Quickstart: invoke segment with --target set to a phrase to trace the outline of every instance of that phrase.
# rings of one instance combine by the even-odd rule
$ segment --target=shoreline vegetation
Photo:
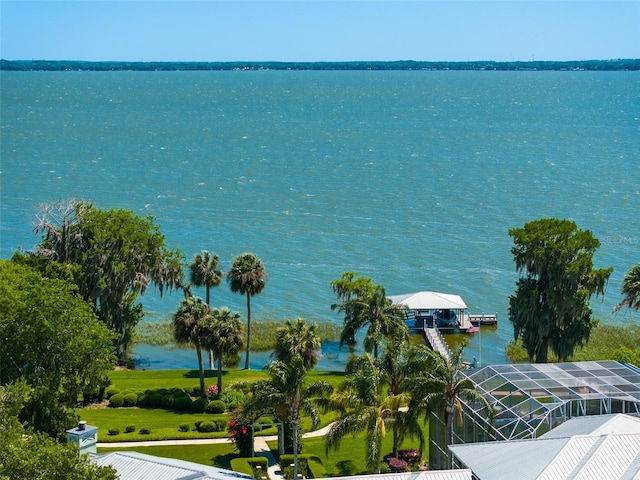
[[[583,60],[569,61],[511,61],[507,62],[485,61],[446,62],[402,60],[396,61],[309,62],[281,62],[275,61],[253,62],[153,62],[131,61],[91,61],[69,60],[9,60],[1,59],[0,70],[9,71],[232,71],[291,70],[302,71],[306,70],[325,71],[392,71],[396,70],[415,71],[435,71],[458,70],[486,71],[640,71],[640,59]]]

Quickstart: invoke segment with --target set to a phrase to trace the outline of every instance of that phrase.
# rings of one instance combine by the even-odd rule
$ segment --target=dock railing
[[[453,357],[452,353],[449,348],[437,327],[431,328],[424,327],[424,333],[432,349],[440,352],[447,360],[447,361],[451,361]]]

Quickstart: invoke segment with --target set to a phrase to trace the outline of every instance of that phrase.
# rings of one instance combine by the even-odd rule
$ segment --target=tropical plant
[[[210,292],[211,288],[219,286],[223,277],[223,273],[219,268],[219,257],[211,254],[206,250],[201,253],[196,254],[193,260],[189,266],[190,272],[190,282],[197,287],[205,286],[205,302],[211,309]],[[214,369],[214,356],[212,350],[209,351],[210,368]]]
[[[267,274],[262,262],[257,256],[251,253],[245,253],[235,259],[227,276],[231,291],[242,295],[246,295],[247,309],[247,329],[245,369],[250,369],[251,329],[251,297],[260,293],[265,288]]]
[[[383,377],[389,397],[397,399],[393,408],[394,421],[392,425],[393,431],[393,442],[392,453],[394,457],[399,457],[399,447],[407,436],[411,438],[417,437],[420,443],[420,449],[423,450],[424,446],[423,432],[416,417],[409,412],[407,407],[410,402],[411,392],[419,378],[423,376],[429,367],[432,352],[424,345],[413,345],[404,338],[400,337],[388,342],[379,363],[383,373]]]
[[[489,417],[493,417],[493,409],[489,402],[481,393],[476,390],[475,386],[471,380],[461,375],[460,371],[466,368],[461,361],[462,355],[462,347],[453,352],[450,360],[437,351],[431,352],[431,360],[426,376],[416,378],[413,384],[409,411],[415,416],[425,412],[426,418],[431,414],[441,415],[446,429],[445,437],[446,445],[453,445],[454,420],[461,424],[462,416],[463,401],[470,402],[476,402],[485,408]],[[448,455],[447,468],[451,468],[451,459]]]
[[[204,363],[203,365],[202,350],[203,344],[211,333],[210,330],[210,310],[208,305],[199,298],[188,296],[182,300],[178,309],[173,316],[174,332],[174,337],[177,343],[181,345],[189,345],[195,348],[198,360],[200,384],[200,396],[205,398]]]
[[[515,245],[512,249],[517,270],[521,273],[515,294],[509,297],[509,319],[513,324],[515,340],[521,336],[531,362],[546,363],[550,348],[562,362],[570,357],[576,348],[587,342],[594,324],[588,302],[592,294],[603,295],[612,268],[594,270],[592,258],[600,243],[590,231],[579,230],[573,221],[548,218],[526,223],[523,228],[509,230]]]
[[[290,320],[286,320],[283,326],[279,327],[276,332],[276,342],[272,357],[287,364],[294,357],[298,357],[302,358],[305,368],[308,370],[314,369],[320,359],[321,342],[317,324],[308,324],[301,318],[297,318],[294,323]]]
[[[203,333],[203,345],[207,347],[213,354],[213,358],[217,361],[217,394],[222,395],[222,370],[224,358],[228,356],[235,356],[239,352],[243,345],[242,334],[242,327],[240,321],[240,313],[232,312],[226,307],[211,310],[205,331]]]
[[[340,385],[336,394],[331,399],[329,407],[340,412],[341,418],[333,423],[326,436],[326,452],[333,450],[339,450],[343,438],[365,432],[366,452],[366,465],[369,473],[380,473],[382,440],[386,433],[387,427],[393,423],[396,412],[408,404],[406,396],[389,394],[384,391],[383,384],[384,373],[379,367],[371,354],[367,353],[360,357],[354,357],[347,367],[348,376],[346,380]]]
[[[384,287],[374,284],[370,278],[357,277],[357,272],[344,272],[340,279],[331,283],[334,291],[343,302],[332,305],[332,309],[344,312],[344,326],[340,340],[340,346],[355,342],[356,332],[368,325],[364,341],[365,352],[372,353],[377,359],[382,339],[386,336],[396,335],[396,332],[402,332],[408,339],[408,330],[404,322],[405,316],[402,310],[387,297]]]
[[[299,426],[301,412],[310,417],[314,429],[318,425],[320,420],[319,413],[314,403],[314,399],[325,398],[332,392],[332,387],[326,382],[315,382],[310,385],[305,385],[308,370],[305,365],[305,360],[299,355],[294,355],[286,362],[277,360],[270,363],[269,368],[270,380],[261,381],[257,382],[252,390],[253,394],[245,405],[244,410],[246,414],[251,415],[254,419],[266,414],[274,414],[283,425],[291,425],[292,447],[294,458],[294,478],[298,478]]]
[[[614,313],[623,308],[624,306],[637,311],[640,310],[640,264],[637,264],[628,271],[624,278],[621,292],[625,297],[614,309]]]

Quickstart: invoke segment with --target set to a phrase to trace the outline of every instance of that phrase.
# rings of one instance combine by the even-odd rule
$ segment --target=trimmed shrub
[[[124,404],[124,395],[120,393],[119,393],[110,397],[109,402],[109,407],[118,408],[118,407],[122,407]]]
[[[162,394],[156,392],[151,394],[149,403],[151,407],[160,407],[162,402],[163,396]]]
[[[138,395],[137,404],[139,406],[149,406],[150,404],[150,395],[146,393],[142,393]]]
[[[279,463],[283,475],[286,480],[293,480],[293,467],[290,465],[293,464],[293,454],[285,454],[280,456]],[[308,459],[308,455],[298,455],[298,474],[304,477],[309,477]]]
[[[111,386],[107,388],[104,393],[105,398],[109,399],[114,395],[120,393],[120,390],[117,388],[113,386]]]
[[[198,430],[200,425],[203,421],[206,421],[204,420],[198,420],[194,422],[194,423],[196,430]]]
[[[181,432],[188,432],[190,431],[190,427],[189,424],[184,423],[180,425],[178,429]]]
[[[127,407],[131,407],[136,406],[138,398],[138,395],[135,393],[129,393],[124,396],[124,406]]]
[[[191,398],[188,396],[180,396],[175,398],[174,407],[178,410],[185,411],[190,410],[192,402]]]
[[[116,428],[110,428],[108,431],[108,435],[112,436],[119,435],[120,433],[120,429]]]
[[[408,463],[400,458],[394,457],[387,458],[387,463],[392,473],[403,473],[408,471]]]
[[[139,430],[139,433],[143,435],[147,435],[151,433],[150,429],[148,427],[144,427]]]
[[[215,432],[216,430],[216,425],[211,421],[202,421],[198,426],[198,431],[202,433],[208,433]]]
[[[244,403],[246,399],[246,395],[242,391],[238,390],[226,389],[220,399],[224,402],[228,411],[232,411],[240,407]]]
[[[219,419],[220,420],[214,420],[213,423],[215,424],[217,432],[226,430],[228,426],[228,421]]]
[[[417,466],[421,463],[422,459],[422,452],[418,449],[404,449],[398,451],[398,458],[407,462],[410,467]]]
[[[167,394],[162,397],[161,403],[161,407],[168,409],[173,408],[175,402],[175,398],[173,394]]]
[[[127,425],[125,429],[125,433],[131,433],[135,432],[136,428],[134,425]]]
[[[225,412],[226,408],[226,407],[225,403],[221,400],[213,400],[208,402],[205,408],[205,412],[207,413],[214,414],[220,414]]]
[[[198,398],[191,403],[191,411],[194,413],[204,413],[207,404],[207,400],[204,398]]]

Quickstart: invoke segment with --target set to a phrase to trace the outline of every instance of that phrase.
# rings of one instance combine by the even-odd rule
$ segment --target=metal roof
[[[565,438],[541,438],[537,439],[460,445],[454,445],[449,448],[458,459],[457,463],[471,468],[475,476],[481,480],[517,479],[522,480],[617,480],[640,478],[640,434],[621,434],[611,433],[606,435],[576,436]]]
[[[462,310],[467,309],[467,306],[460,296],[450,294],[428,291],[423,291],[414,293],[390,296],[388,297],[394,304],[404,306],[409,309],[416,310]]]
[[[319,479],[322,480],[472,480],[472,471],[469,469],[460,469],[456,470],[433,470],[417,472],[396,473],[384,474],[374,474],[338,477],[331,477],[328,479]]]
[[[93,461],[100,466],[112,466],[116,470],[120,480],[237,480],[252,479],[250,476],[227,470],[175,459],[153,456],[131,451],[121,451],[92,456]]]

